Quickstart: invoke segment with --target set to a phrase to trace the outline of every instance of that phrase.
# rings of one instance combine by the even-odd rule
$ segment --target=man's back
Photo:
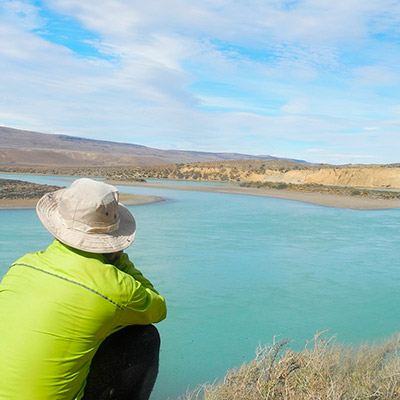
[[[92,358],[101,343],[108,335],[125,326],[136,324],[143,325],[157,322],[165,318],[166,311],[164,299],[154,289],[151,284],[135,268],[124,253],[116,267],[106,263],[102,255],[84,252],[65,245],[56,240],[46,251],[26,255],[14,263],[0,285],[0,374],[1,380],[0,399],[80,399],[83,395],[84,386]]]

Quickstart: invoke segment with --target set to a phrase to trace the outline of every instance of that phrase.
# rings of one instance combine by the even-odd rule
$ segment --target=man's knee
[[[132,325],[124,328],[110,335],[101,345],[93,360],[87,382],[85,392],[85,399],[100,399],[99,394],[112,388],[119,386],[119,391],[125,391],[129,393],[139,392],[150,393],[157,375],[158,370],[160,343],[160,336],[157,329],[154,325]]]
[[[151,361],[158,358],[161,342],[160,336],[157,328],[153,325],[133,325],[126,327],[112,335],[114,343],[117,343],[117,346],[123,348],[122,352],[131,360],[135,359],[139,362],[146,360]]]
[[[161,344],[161,341],[159,333],[157,329],[154,325],[145,325],[144,328],[143,340],[147,343],[149,344],[149,346],[155,349],[159,349]]]
[[[136,352],[141,353],[145,357],[150,357],[154,359],[158,359],[160,349],[161,341],[159,333],[157,329],[154,325],[146,325],[139,328],[140,331],[136,343],[138,343],[140,348],[136,348]]]

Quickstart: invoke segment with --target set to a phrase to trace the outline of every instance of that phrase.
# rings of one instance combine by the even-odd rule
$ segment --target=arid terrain
[[[258,156],[235,153],[213,153],[171,150],[160,150],[140,145],[88,139],[63,135],[55,135],[0,127],[0,167],[3,172],[37,173],[71,175],[105,176],[117,180],[164,179],[202,180],[237,182],[280,182],[288,184],[315,184],[364,188],[381,188],[396,189],[400,188],[400,164],[384,165],[344,165],[312,164],[302,161],[285,159],[268,156]]]
[[[203,180],[237,182],[281,182],[289,184],[315,184],[367,188],[383,188],[396,189],[400,188],[400,164],[384,165],[348,165],[338,166],[321,164],[317,165],[307,165],[289,161],[275,160],[246,160],[242,161],[209,162],[148,167],[135,170],[120,170],[119,174],[131,175],[137,178]]]
[[[48,185],[36,184],[19,180],[0,179],[0,200],[28,199],[38,199],[46,193],[54,191],[62,188],[58,186]]]
[[[0,167],[0,172],[16,172],[26,174],[44,174],[72,176],[104,177],[113,184],[138,186],[165,187],[162,183],[145,183],[150,179],[173,179],[193,181],[197,180],[233,182],[235,186],[214,188],[197,186],[168,184],[168,189],[183,190],[212,191],[223,193],[242,194],[282,198],[301,201],[333,207],[360,209],[400,208],[400,165],[379,165],[371,166],[359,165],[355,166],[307,165],[279,160],[248,160],[246,161],[233,161],[181,164],[146,167],[96,167],[86,168],[8,167]]]
[[[0,127],[0,173],[42,174],[49,175],[103,177],[113,182],[136,184],[151,179],[160,179],[198,181],[231,182],[241,186],[241,190],[247,193],[264,195],[268,192],[270,196],[290,198],[308,195],[321,198],[317,203],[324,203],[321,196],[348,197],[392,201],[395,207],[400,200],[400,164],[380,165],[345,165],[311,164],[306,162],[266,156],[255,156],[233,153],[208,153],[153,149],[144,146],[87,139],[62,135],[52,135]],[[25,192],[21,192],[21,199],[27,199]],[[385,208],[390,207],[387,202]]]
[[[10,172],[44,174],[78,176],[102,176],[117,181],[142,181],[148,179],[166,179],[220,181],[241,183],[246,182],[301,184],[311,184],[331,186],[384,189],[400,189],[400,164],[382,165],[346,165],[338,166],[325,164],[313,165],[307,165],[291,161],[275,160],[243,160],[233,161],[174,164],[144,167],[137,166],[105,167],[39,167],[17,166],[0,166],[0,172]]]
[[[272,159],[277,158],[267,155],[254,155],[235,153],[221,153],[175,150],[161,150],[141,145],[83,138],[73,136],[41,133],[4,127],[0,127],[0,165],[9,166],[61,166],[65,167],[88,166],[121,166],[126,165],[147,166],[174,163],[225,160],[264,159]]]

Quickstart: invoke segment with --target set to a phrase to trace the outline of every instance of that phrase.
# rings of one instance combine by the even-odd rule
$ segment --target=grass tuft
[[[179,400],[362,400],[400,400],[400,333],[381,344],[364,344],[357,348],[337,344],[334,337],[325,338],[326,330],[315,335],[313,339],[306,344],[303,351],[295,352],[288,347],[290,341],[286,340],[267,346],[258,348],[254,360],[228,372],[223,381],[217,383],[201,385],[198,389],[179,398]]]

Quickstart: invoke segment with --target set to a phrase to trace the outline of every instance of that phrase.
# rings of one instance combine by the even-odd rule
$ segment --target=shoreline
[[[144,187],[160,189],[190,191],[207,192],[229,194],[246,195],[275,198],[302,202],[322,206],[336,208],[359,210],[379,210],[400,208],[400,199],[375,199],[357,196],[348,196],[332,194],[309,192],[305,192],[281,189],[241,187],[236,185],[212,186],[155,183],[124,181],[117,181],[106,178],[105,182],[115,185],[135,187]],[[159,196],[126,194],[122,192],[120,195],[120,202],[126,206],[142,205],[165,201],[165,199]],[[0,199],[0,209],[34,209],[39,199]]]
[[[157,196],[145,195],[137,195],[120,193],[120,201],[123,205],[128,206],[144,205],[159,202],[165,201],[165,199],[161,197]],[[5,210],[16,209],[35,209],[37,203],[39,199],[0,199],[0,210],[5,209]]]
[[[241,187],[237,186],[195,186],[174,184],[146,183],[106,180],[106,182],[114,185],[140,187],[158,188],[163,189],[193,191],[231,194],[248,195],[274,198],[297,201],[328,207],[358,210],[376,210],[400,208],[400,199],[376,199],[354,196],[345,196],[332,194],[305,192],[286,190]]]

